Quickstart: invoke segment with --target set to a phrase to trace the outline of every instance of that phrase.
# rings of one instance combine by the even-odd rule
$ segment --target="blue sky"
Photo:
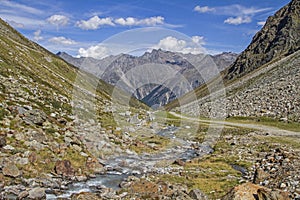
[[[35,1],[29,0],[0,0],[0,17],[9,23],[28,38],[38,43],[53,52],[64,51],[75,56],[90,56],[101,58],[107,55],[123,52],[128,53],[145,49],[158,48],[186,53],[208,53],[213,54],[225,51],[240,52],[246,48],[254,35],[263,25],[267,18],[289,2],[289,0],[228,0],[224,1],[218,0],[175,0],[171,1],[155,0],[128,0],[124,1],[118,0],[44,0]]]

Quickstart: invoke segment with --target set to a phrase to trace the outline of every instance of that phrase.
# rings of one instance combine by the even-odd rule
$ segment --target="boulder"
[[[34,124],[37,125],[42,126],[45,121],[46,121],[47,117],[47,115],[42,111],[38,109],[32,109],[34,110],[30,110],[24,113],[23,119],[25,123],[30,125]]]
[[[71,177],[74,176],[75,172],[73,167],[72,166],[70,161],[68,160],[64,160],[60,161],[57,161],[55,165],[55,168],[54,169],[57,174],[67,177]]]
[[[289,194],[286,192],[278,190],[272,190],[265,187],[253,184],[248,182],[241,185],[239,185],[230,190],[222,199],[223,200],[289,200]]]
[[[24,199],[29,195],[28,191],[23,191],[18,194],[18,199],[21,199],[19,200]]]
[[[36,187],[38,188],[34,188],[29,191],[28,199],[41,200],[46,199],[46,195],[45,190],[46,189],[42,188]]]
[[[98,200],[103,199],[99,197],[95,194],[87,192],[80,192],[82,193],[74,194],[71,196],[71,200],[87,200],[85,199],[92,200]]]
[[[16,177],[20,176],[21,174],[20,170],[18,168],[15,164],[11,163],[7,163],[2,170],[3,175],[15,178]]]
[[[195,200],[208,200],[207,196],[198,189],[194,189],[190,191],[189,194],[190,197]]]
[[[99,173],[103,172],[103,165],[99,163],[99,161],[95,158],[88,158],[86,162],[86,165],[87,169],[88,169],[94,172],[95,173]]]
[[[270,176],[269,174],[262,169],[261,168],[257,168],[259,169],[256,169],[254,174],[253,183],[258,184],[261,182],[262,182],[269,176]]]

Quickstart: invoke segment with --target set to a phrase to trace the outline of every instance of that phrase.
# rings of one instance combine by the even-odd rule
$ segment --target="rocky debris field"
[[[220,92],[216,92],[206,97],[189,104],[180,107],[181,112],[187,113],[192,116],[200,112],[202,116],[217,116],[223,113],[224,117],[268,117],[285,121],[289,121],[300,122],[300,95],[300,88],[299,84],[300,78],[300,65],[299,52],[296,53],[276,63],[271,64],[252,74],[226,87],[225,86],[226,94],[224,97]]]
[[[300,152],[298,141],[289,143],[280,141],[274,142],[274,137],[265,132],[249,130],[239,130],[230,128],[224,132],[212,152],[203,157],[195,158],[188,160],[183,160],[179,159],[169,162],[161,160],[160,165],[150,173],[139,175],[131,175],[120,179],[119,188],[115,190],[100,184],[91,192],[83,192],[71,195],[70,199],[85,199],[89,198],[94,199],[194,199],[203,200],[207,199],[238,200],[284,200],[291,199],[296,200],[300,198],[299,184],[300,160],[299,158]],[[118,166],[122,168],[127,164]]]

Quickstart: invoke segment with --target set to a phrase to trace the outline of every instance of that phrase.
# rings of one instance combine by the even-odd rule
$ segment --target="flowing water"
[[[180,145],[167,149],[159,153],[155,154],[146,154],[146,153],[139,155],[133,153],[119,156],[111,158],[105,161],[105,166],[107,173],[103,175],[99,175],[95,178],[89,180],[85,182],[80,182],[74,183],[70,185],[68,190],[64,191],[64,193],[58,196],[48,194],[46,199],[69,198],[73,193],[88,192],[95,192],[100,187],[105,187],[115,189],[119,189],[119,184],[130,175],[141,176],[141,175],[153,172],[158,174],[161,173],[167,173],[173,169],[170,167],[158,167],[158,163],[162,161],[171,163],[177,159],[185,160],[189,160],[196,157],[200,157],[207,154],[212,153],[212,148],[207,145],[202,145],[197,148],[197,150],[191,147],[192,142],[183,140],[179,138],[176,138],[175,133],[177,129],[176,127],[168,127],[157,132],[158,135],[169,138],[173,140]]]

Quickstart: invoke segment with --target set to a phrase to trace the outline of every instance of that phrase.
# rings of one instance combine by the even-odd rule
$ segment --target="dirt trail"
[[[197,121],[205,123],[209,123],[226,126],[240,127],[244,128],[255,129],[267,132],[271,135],[278,136],[300,137],[300,132],[289,131],[289,130],[280,129],[276,127],[269,126],[256,124],[232,122],[222,121],[210,120],[206,120],[190,117],[183,116],[179,114],[174,112],[170,112],[170,114],[174,115],[174,116],[193,121]]]

